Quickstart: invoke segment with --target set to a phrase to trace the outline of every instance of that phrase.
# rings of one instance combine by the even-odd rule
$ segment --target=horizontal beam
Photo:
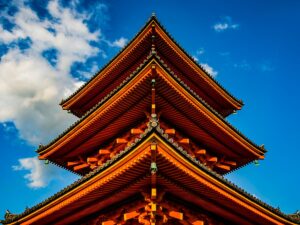
[[[76,171],[89,167],[90,167],[90,165],[86,163],[73,167],[73,170]]]
[[[143,132],[143,130],[141,129],[131,129],[131,134],[135,135],[140,134],[144,133]]]
[[[170,217],[180,220],[183,220],[183,213],[174,211],[170,211],[169,214]]]
[[[191,224],[194,225],[204,225],[204,221],[200,220],[196,220],[198,221],[195,221]]]
[[[236,166],[238,164],[234,161],[231,161],[223,160],[222,163],[225,164],[233,166]]]
[[[127,213],[124,214],[124,221],[126,221],[136,217],[139,216],[139,213],[135,211]]]
[[[123,138],[117,138],[116,141],[117,144],[125,144],[129,142],[125,139]]]
[[[98,162],[98,159],[95,157],[88,157],[87,160],[88,163],[93,163]]]
[[[111,153],[110,150],[106,149],[100,149],[99,151],[99,155],[106,155]]]
[[[171,135],[175,135],[176,132],[175,129],[167,129],[166,128],[165,133]]]
[[[217,162],[218,160],[218,158],[216,157],[211,157],[206,160],[209,162]]]
[[[110,220],[109,221],[105,221],[100,224],[102,225],[115,225],[116,223],[114,221]]]
[[[223,170],[230,171],[230,166],[220,164],[216,164],[215,166]]]
[[[179,140],[179,143],[184,144],[189,144],[190,142],[191,141],[187,138],[182,138],[184,139]]]
[[[79,161],[74,161],[72,162],[67,162],[67,166],[75,166],[83,162]]]
[[[205,155],[206,154],[206,150],[204,149],[199,149],[195,151],[195,154],[198,155]]]

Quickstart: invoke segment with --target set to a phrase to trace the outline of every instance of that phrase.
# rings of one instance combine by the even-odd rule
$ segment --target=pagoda
[[[179,46],[153,15],[141,30],[120,53],[84,85],[68,98],[61,102],[61,107],[79,117],[78,121],[47,145],[41,146],[37,151],[40,160],[45,160],[82,176],[82,178],[41,203],[17,215],[7,212],[3,224],[68,225],[113,225],[126,224],[130,225],[141,224],[149,225],[172,224],[194,225],[255,224],[300,224],[300,214],[287,215],[261,201],[225,179],[223,175],[257,160],[262,160],[266,151],[263,146],[256,145],[225,120],[227,116],[242,108],[243,103],[235,98],[218,83]]]

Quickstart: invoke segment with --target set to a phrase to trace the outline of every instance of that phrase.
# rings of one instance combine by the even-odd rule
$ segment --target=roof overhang
[[[159,127],[149,127],[146,133],[130,147],[112,160],[89,174],[44,202],[9,221],[4,221],[4,224],[37,224],[41,225],[48,224],[72,224],[84,215],[92,214],[133,195],[146,186],[150,185],[150,180],[149,175],[151,160],[151,150],[150,145],[154,143],[158,145],[157,152],[156,163],[158,168],[157,177],[158,184],[167,192],[178,197],[185,195],[185,200],[206,210],[238,224],[249,224],[253,223],[266,224],[296,224],[291,221],[284,215],[238,188],[219,175],[211,171],[190,157],[182,151],[179,151],[171,140],[164,136]]]
[[[57,139],[39,151],[40,159],[49,159],[56,162],[58,158],[62,159],[86,153],[95,150],[113,138],[116,138],[119,133],[134,126],[137,121],[142,121],[146,119],[145,112],[150,111],[149,107],[151,99],[150,92],[151,71],[154,65],[157,71],[157,103],[158,111],[161,110],[161,117],[187,133],[191,137],[211,149],[237,159],[243,165],[255,159],[262,159],[265,152],[242,135],[227,122],[217,113],[191,91],[186,84],[182,83],[173,76],[156,57],[152,57],[145,66],[128,79],[113,93],[108,95],[107,100],[102,102],[89,113]],[[109,128],[106,124],[110,124]]]

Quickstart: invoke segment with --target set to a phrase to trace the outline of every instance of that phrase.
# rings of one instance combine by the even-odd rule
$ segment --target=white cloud
[[[27,186],[34,189],[42,188],[48,185],[51,181],[59,178],[62,179],[60,176],[60,172],[57,167],[53,166],[55,165],[49,164],[45,165],[43,161],[41,161],[34,157],[30,158],[25,158],[19,159],[19,165],[16,165],[11,168],[16,171],[27,171],[29,172],[24,175],[24,177],[27,181]]]
[[[235,29],[239,28],[240,25],[232,22],[232,21],[231,17],[227,16],[223,18],[222,17],[222,21],[215,24],[214,24],[213,28],[216,32],[220,32],[231,29]]]
[[[199,60],[200,59],[196,56],[192,56],[192,57],[194,60],[194,61],[198,62]]]
[[[107,40],[108,45],[112,47],[116,47],[123,48],[126,44],[128,40],[126,38],[122,37],[112,42],[108,41]]]
[[[201,63],[202,68],[209,74],[213,77],[217,76],[218,72],[216,71],[210,66],[206,63]]]
[[[100,31],[96,32],[90,32],[84,21],[85,16],[81,14],[78,15],[69,9],[63,8],[59,6],[57,1],[53,1],[48,4],[49,12],[54,18],[54,20],[42,20],[27,6],[21,5],[14,17],[7,17],[15,25],[12,31],[5,30],[1,27],[0,32],[2,34],[0,41],[5,44],[25,38],[30,39],[31,43],[30,48],[24,51],[20,50],[18,47],[10,48],[8,52],[1,57],[0,66],[0,105],[1,109],[0,114],[0,122],[12,121],[20,132],[20,136],[32,144],[36,144],[48,141],[64,129],[68,127],[70,123],[74,121],[74,117],[62,110],[58,105],[61,99],[69,95],[83,83],[75,79],[70,74],[71,65],[75,62],[83,62],[88,58],[98,53],[98,48],[91,46],[90,42],[99,40]],[[57,65],[53,66],[42,56],[42,52],[49,49],[55,49],[57,52]]]
[[[0,123],[12,122],[18,131],[20,138],[33,145],[48,142],[68,127],[75,121],[75,117],[62,110],[58,103],[64,98],[68,96],[81,86],[83,82],[71,76],[71,66],[76,62],[84,63],[88,59],[97,55],[106,56],[104,50],[92,44],[92,42],[102,42],[112,47],[123,47],[128,40],[122,37],[109,45],[99,29],[92,32],[86,24],[91,15],[85,12],[79,13],[75,10],[77,1],[73,1],[68,8],[61,6],[58,0],[53,0],[48,3],[47,10],[51,17],[42,19],[26,4],[21,1],[16,2],[17,12],[12,16],[3,10],[0,15],[14,25],[10,30],[6,30],[0,22],[0,43],[8,46],[8,51],[0,57]],[[28,186],[35,188],[47,186],[47,180],[60,176],[52,169],[53,165],[46,167],[35,158],[24,158],[19,160],[20,166],[14,166],[14,170],[30,170],[25,177],[29,182]],[[42,53],[53,49],[55,53],[55,61],[44,57]],[[15,43],[26,40],[29,44],[27,49],[22,49]],[[91,73],[98,69],[97,64],[92,64]],[[105,9],[102,3],[99,10]]]

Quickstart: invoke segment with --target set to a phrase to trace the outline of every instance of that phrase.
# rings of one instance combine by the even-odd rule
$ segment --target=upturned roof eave
[[[168,137],[168,136],[160,126],[151,126],[150,122],[148,127],[143,134],[140,135],[131,146],[129,146],[124,150],[103,165],[93,171],[92,171],[72,184],[63,189],[59,192],[40,203],[28,209],[22,213],[13,217],[13,218],[1,221],[0,222],[4,224],[15,224],[23,218],[33,213],[43,207],[47,205],[70,192],[74,189],[81,185],[83,185],[102,172],[112,166],[123,158],[127,154],[135,149],[147,139],[149,139],[152,135],[156,135],[164,141],[164,143],[168,145],[174,149],[182,156],[187,160],[194,165],[199,169],[218,181],[245,197],[249,200],[261,206],[267,210],[275,214],[280,217],[285,219],[292,223],[296,224],[300,224],[300,222],[295,220],[288,215],[285,214],[255,197],[215,172],[211,170],[197,160],[191,156],[177,143],[173,139]]]
[[[154,59],[163,69],[172,77],[177,81],[179,85],[187,91],[211,112],[219,118],[223,122],[228,126],[239,136],[247,142],[252,146],[259,152],[263,154],[267,151],[260,147],[253,142],[234,127],[224,118],[207,103],[202,99],[186,84],[176,76],[166,64],[164,64],[156,54],[150,54],[144,62],[131,74],[130,79],[126,78],[117,88],[110,93],[97,104],[81,118],[77,121],[60,135],[45,146],[42,146],[36,151],[40,154],[48,151],[47,149],[49,148],[66,135],[93,113],[99,108],[114,95],[120,90],[136,76],[137,76],[142,69],[148,65]]]

